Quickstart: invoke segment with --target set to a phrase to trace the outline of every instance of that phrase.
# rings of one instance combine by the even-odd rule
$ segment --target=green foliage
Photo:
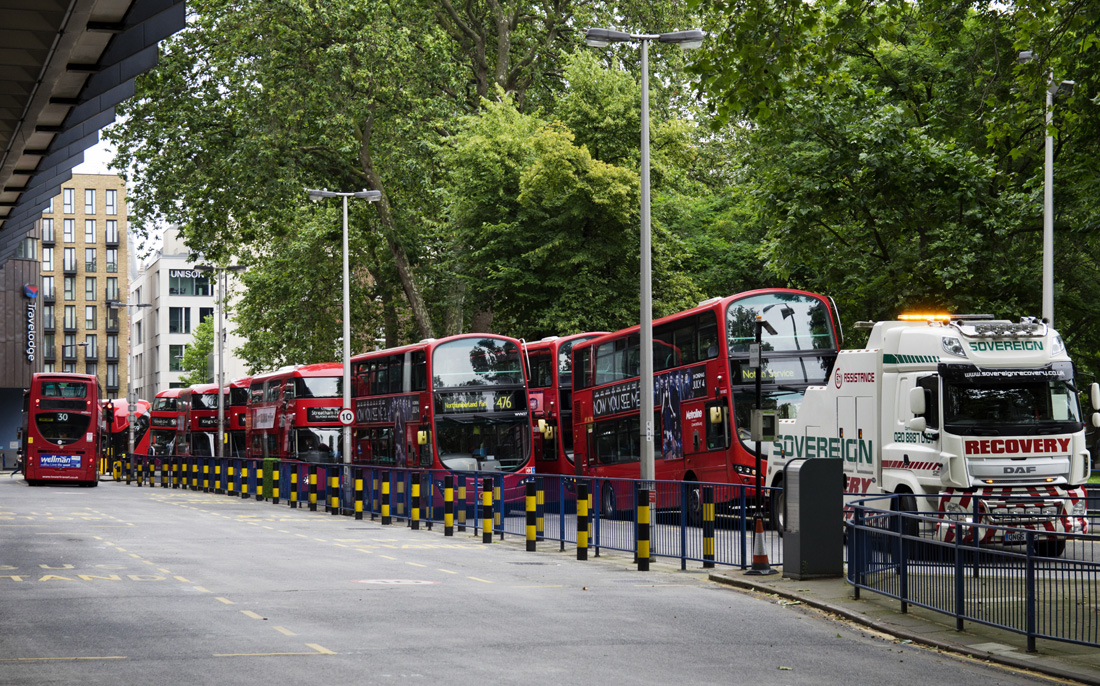
[[[192,344],[186,347],[181,362],[181,368],[189,373],[180,377],[180,382],[187,386],[204,383],[211,383],[213,379],[214,369],[209,363],[209,356],[213,350],[215,337],[213,317],[207,316],[194,328]]]

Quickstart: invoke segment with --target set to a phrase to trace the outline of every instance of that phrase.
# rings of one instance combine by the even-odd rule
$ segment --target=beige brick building
[[[116,175],[74,174],[42,215],[40,226],[41,307],[40,354],[42,371],[87,373],[97,375],[107,398],[125,397],[129,372],[127,367],[129,344],[127,309],[125,304],[112,307],[112,303],[125,302],[128,293],[127,214],[124,182]]]

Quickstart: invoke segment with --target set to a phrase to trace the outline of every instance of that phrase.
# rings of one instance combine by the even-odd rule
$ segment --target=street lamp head
[[[700,30],[695,29],[683,31],[664,33],[659,36],[659,42],[677,44],[683,49],[696,49],[701,47],[705,34]]]
[[[1029,50],[1025,51],[1021,51],[1018,55],[1018,64],[1025,64],[1035,59],[1033,52],[1034,51]]]
[[[381,198],[381,191],[375,190],[364,190],[366,189],[351,194],[354,198],[365,199],[371,202],[378,202]]]
[[[1052,96],[1060,100],[1067,98],[1072,95],[1075,85],[1075,81],[1069,80],[1055,84],[1051,84],[1048,88],[1048,90]]]
[[[585,42],[590,47],[601,48],[606,47],[613,42],[626,42],[632,40],[632,36],[624,32],[600,28],[590,28],[586,30]]]
[[[310,200],[314,202],[320,202],[322,199],[337,196],[337,194],[329,191],[326,189],[319,190],[315,189],[306,189]]]

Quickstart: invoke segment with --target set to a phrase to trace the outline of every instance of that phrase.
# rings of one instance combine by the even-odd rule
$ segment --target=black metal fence
[[[1100,535],[980,523],[968,517],[948,519],[898,511],[896,496],[871,497],[852,503],[852,515],[847,524],[847,578],[858,594],[864,589],[899,600],[902,613],[911,605],[953,616],[960,631],[968,620],[1027,635],[1028,652],[1035,651],[1035,639],[1040,638],[1100,647],[1100,563],[1096,554],[1100,546]],[[1094,511],[1086,516],[1089,531],[1095,531],[1100,519]]]

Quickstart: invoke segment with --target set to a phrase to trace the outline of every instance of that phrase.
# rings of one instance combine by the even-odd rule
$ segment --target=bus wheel
[[[604,482],[601,487],[601,514],[605,517],[614,517],[617,511],[616,505],[617,503],[611,482]]]
[[[771,522],[772,528],[782,535],[785,523],[783,514],[785,503],[785,489],[783,489],[781,484],[777,482],[775,489],[771,491],[769,514]]]
[[[686,500],[684,507],[688,525],[693,526],[700,526],[702,522],[702,510],[701,487],[699,484],[688,484],[686,487]]]

